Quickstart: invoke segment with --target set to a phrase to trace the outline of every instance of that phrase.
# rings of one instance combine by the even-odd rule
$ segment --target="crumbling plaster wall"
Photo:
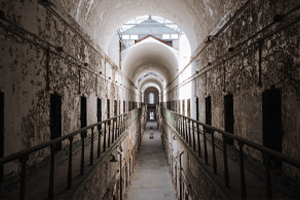
[[[234,134],[238,135],[262,145],[263,144],[262,103],[262,93],[266,90],[271,89],[272,86],[282,91],[282,120],[283,138],[282,149],[283,153],[297,159],[300,159],[299,148],[300,136],[300,116],[298,111],[300,107],[300,70],[299,66],[300,56],[299,17],[300,13],[299,6],[299,2],[294,0],[282,1],[278,0],[274,1],[253,0],[243,8],[239,14],[225,27],[223,31],[217,34],[210,43],[203,43],[203,49],[195,58],[193,62],[190,66],[193,72],[190,78],[180,85],[179,89],[189,82],[194,85],[191,90],[198,96],[200,101],[199,116],[200,121],[205,122],[205,97],[210,95],[212,99],[212,125],[224,130],[225,126],[224,117],[224,95],[229,93],[233,94],[234,108]],[[263,159],[261,154],[246,146],[246,153],[261,161]],[[170,97],[176,96],[176,89],[174,84],[170,84],[169,89],[169,93]],[[274,16],[279,14],[284,14],[284,18],[281,22],[273,23]],[[295,175],[295,171],[284,165],[286,173]],[[228,49],[231,47],[235,48],[231,53]],[[193,109],[192,115],[195,119],[195,109]],[[193,100],[191,106],[195,106]],[[221,139],[220,135],[215,136]]]
[[[167,123],[164,119],[160,118],[160,132],[162,136],[162,141],[170,169],[173,183],[176,184],[175,186],[178,199],[179,199],[180,193],[180,153],[184,152],[181,157],[182,169],[182,179],[183,191],[183,195],[188,194],[188,199],[222,199],[215,187],[206,176],[197,162],[189,153],[181,143],[179,139],[175,140],[173,138],[175,135],[169,127]],[[185,195],[183,199],[187,198]],[[177,176],[175,175],[177,170]]]
[[[143,125],[146,119],[142,116],[134,121],[128,129],[128,133],[126,137],[122,140],[118,148],[115,149],[112,153],[119,162],[113,163],[108,161],[112,158],[108,157],[89,180],[76,192],[72,199],[96,199],[107,200],[112,199],[113,195],[117,199],[119,199],[120,191],[120,187],[119,183],[120,179],[120,157],[118,152],[122,154],[122,178],[123,182],[122,186],[123,190],[123,198],[126,190],[126,186],[125,182],[129,183],[128,182],[135,169],[135,161],[139,146],[139,133],[143,138],[144,129]],[[119,151],[121,146],[122,152]]]
[[[59,94],[62,98],[62,136],[80,128],[80,97],[84,95],[87,99],[87,125],[97,122],[96,112],[97,98],[102,99],[102,119],[107,119],[106,99],[111,99],[111,113],[113,113],[113,99],[119,100],[138,99],[137,91],[125,77],[109,63],[106,62],[105,56],[93,42],[77,22],[60,8],[56,6],[57,15],[52,10],[39,5],[34,1],[5,0],[0,2],[0,9],[5,12],[5,19],[0,20],[1,61],[0,66],[0,90],[5,93],[5,151],[5,156],[23,150],[50,140],[50,94]],[[28,164],[33,165],[39,162],[49,155],[49,150],[43,150],[31,155]],[[18,172],[18,166],[17,162],[5,165],[5,173]],[[62,47],[64,51],[58,51],[56,47]],[[108,71],[113,75],[109,80]],[[69,143],[65,142],[63,148]]]

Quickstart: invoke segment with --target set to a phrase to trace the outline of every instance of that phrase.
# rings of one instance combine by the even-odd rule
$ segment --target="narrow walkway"
[[[131,183],[128,187],[125,195],[125,199],[132,200],[176,200],[176,192],[172,183],[171,175],[169,172],[169,167],[168,167],[163,148],[160,135],[158,131],[156,122],[147,122],[144,136],[142,140],[142,145],[140,150],[137,156],[136,167],[135,172],[131,180]],[[154,138],[150,140],[150,131],[154,131]]]

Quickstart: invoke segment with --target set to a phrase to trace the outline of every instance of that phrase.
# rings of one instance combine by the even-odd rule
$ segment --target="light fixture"
[[[112,154],[108,156],[112,156],[111,160],[108,161],[110,162],[118,162],[118,160],[116,160],[114,155]]]
[[[174,134],[173,139],[173,140],[177,140],[176,136]]]
[[[38,0],[37,3],[41,5],[47,7],[55,5],[51,2],[47,0]]]
[[[209,35],[206,41],[205,42],[205,43],[209,43],[213,41],[212,40],[214,36],[213,35]]]

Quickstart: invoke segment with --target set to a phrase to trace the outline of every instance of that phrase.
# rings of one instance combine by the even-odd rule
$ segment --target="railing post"
[[[93,159],[94,155],[93,157],[94,149],[94,127],[92,127],[91,130],[91,143],[90,158],[90,165],[93,165]]]
[[[213,154],[213,165],[214,173],[217,174],[217,163],[216,159],[215,144],[214,132],[215,131],[211,130],[212,144],[212,148],[213,152],[212,150]]]
[[[112,145],[114,143],[115,137],[115,119],[116,118],[112,119]]]
[[[103,152],[107,151],[106,150],[106,134],[107,126],[107,122],[105,122],[104,125],[104,135],[103,148]]]
[[[196,122],[197,128],[197,132],[198,146],[198,156],[201,157],[201,147],[200,140],[201,142],[200,137],[199,124],[197,123]]]
[[[204,146],[204,151],[205,159],[205,163],[208,164],[208,156],[207,147],[206,134],[206,130],[208,129],[204,128],[203,136]]]
[[[101,147],[101,130],[102,124],[98,125],[98,141],[97,154],[98,159],[100,157]]]
[[[111,120],[109,120],[108,123],[109,128],[108,135],[108,147],[110,147],[110,143],[111,141],[110,136],[111,138]]]
[[[196,147],[195,136],[194,123],[194,121],[192,121],[192,125],[193,135],[193,150],[196,151]]]
[[[225,184],[228,188],[229,186],[229,176],[228,167],[227,156],[227,152],[226,139],[227,137],[223,135],[223,150],[224,166],[224,176]]]
[[[271,171],[270,163],[270,159],[268,155],[266,154],[264,154],[265,164],[266,181],[266,188],[267,198],[268,200],[272,200],[273,199],[272,194],[271,176],[270,169]]]
[[[188,136],[188,129],[187,120],[185,117],[185,128],[186,126],[185,130],[186,142],[188,143],[190,138]]]
[[[192,146],[191,141],[192,140],[191,133],[191,125],[190,127],[191,123],[190,119],[188,119],[188,126],[189,132],[188,130],[189,136],[189,146],[191,147]]]
[[[119,138],[121,134],[120,130],[121,116],[119,116],[118,119],[117,129],[118,131],[118,136]]]
[[[115,120],[115,140],[117,140],[118,136],[118,117],[116,117]]]
[[[26,180],[25,182],[26,172],[26,162],[28,158],[29,157],[25,156],[19,159],[19,163],[20,162],[22,167],[21,170],[20,175],[19,173],[20,177],[20,185],[19,198],[20,200],[25,199],[25,186]]]
[[[245,180],[244,164],[243,148],[244,143],[238,142],[240,149],[240,166],[241,182],[241,188],[242,198],[243,200],[247,199],[246,181]]]
[[[82,148],[81,151],[81,161],[80,170],[80,174],[83,175],[84,171],[84,137],[85,139],[84,135],[85,131],[83,132],[81,132],[81,141],[82,139],[81,148]]]
[[[54,155],[56,143],[55,145],[51,145],[50,147],[51,151],[50,166],[50,170],[49,183],[48,195],[48,199],[53,199],[54,197]]]
[[[72,163],[73,147],[73,136],[69,138],[69,158],[68,173],[68,188],[70,189],[72,185]]]

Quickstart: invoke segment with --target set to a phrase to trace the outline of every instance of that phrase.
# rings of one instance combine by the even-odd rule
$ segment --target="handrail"
[[[37,145],[28,149],[6,156],[0,159],[0,166],[13,161],[19,159],[22,165],[20,175],[21,176],[20,183],[19,199],[24,199],[25,195],[25,176],[26,162],[29,155],[33,153],[42,149],[50,147],[51,151],[50,156],[50,174],[49,183],[48,198],[53,199],[54,191],[53,193],[54,179],[53,180],[54,172],[54,159],[55,145],[60,142],[64,140],[69,139],[70,143],[69,148],[69,156],[68,179],[68,188],[71,188],[72,182],[72,159],[73,139],[76,134],[81,134],[81,154],[80,173],[83,174],[84,172],[84,143],[85,138],[84,134],[87,130],[91,129],[91,137],[90,164],[93,164],[94,156],[93,154],[94,150],[94,128],[98,126],[98,158],[100,157],[101,147],[101,138],[100,138],[102,130],[100,129],[104,129],[104,136],[102,149],[105,153],[106,147],[110,147],[110,144],[113,144],[115,140],[117,140],[128,127],[136,118],[131,119],[132,114],[138,112],[136,116],[141,114],[143,107],[139,107],[129,112],[121,114],[117,116],[93,124],[72,132],[70,133],[42,144]],[[107,124],[110,130],[106,131],[106,126]],[[108,138],[105,137],[108,133]],[[105,126],[102,128],[103,123]]]
[[[140,108],[137,108],[127,113],[120,114],[120,115],[113,117],[109,119],[104,120],[100,122],[96,123],[93,124],[72,132],[68,134],[52,140],[35,146],[25,150],[18,152],[2,158],[0,158],[0,165],[2,165],[12,161],[20,158],[21,157],[25,156],[34,152],[50,146],[58,143],[64,140],[83,132],[89,129],[99,126],[112,120],[122,116],[127,115]]]
[[[230,133],[214,127],[203,123],[194,119],[191,118],[177,113],[171,110],[169,110],[167,111],[182,117],[183,117],[202,126],[207,129],[218,132],[225,136],[229,138],[234,139],[245,144],[254,148],[264,153],[266,153],[270,156],[281,159],[281,160],[298,168],[300,168],[300,160],[295,159],[291,157],[285,155],[276,151],[266,147],[258,144],[254,142],[244,138]]]
[[[213,160],[213,165],[214,173],[217,173],[217,162],[215,148],[215,139],[214,132],[220,133],[223,137],[223,146],[224,168],[224,177],[225,185],[229,188],[229,178],[226,147],[226,138],[230,138],[236,140],[239,146],[241,182],[241,191],[242,199],[247,199],[247,192],[245,179],[244,162],[244,157],[243,146],[246,145],[255,149],[259,151],[263,154],[265,163],[266,183],[266,191],[268,199],[272,199],[272,190],[270,168],[271,170],[270,162],[269,158],[271,157],[279,160],[297,168],[300,169],[300,160],[293,158],[261,145],[249,140],[222,130],[203,123],[191,118],[167,109],[161,106],[160,109],[164,118],[172,119],[173,120],[168,120],[170,123],[178,133],[184,142],[185,141],[187,146],[191,147],[192,150],[196,152],[198,151],[198,157],[201,157],[200,136],[200,131],[199,126],[202,126],[203,130],[203,139],[204,147],[205,163],[208,164],[208,157],[206,139],[206,134],[209,133],[211,134],[212,151]],[[197,135],[197,145],[195,139],[195,131]],[[192,122],[192,132],[190,125]],[[196,128],[195,130],[194,123],[196,123]],[[165,116],[168,114],[173,116]]]

